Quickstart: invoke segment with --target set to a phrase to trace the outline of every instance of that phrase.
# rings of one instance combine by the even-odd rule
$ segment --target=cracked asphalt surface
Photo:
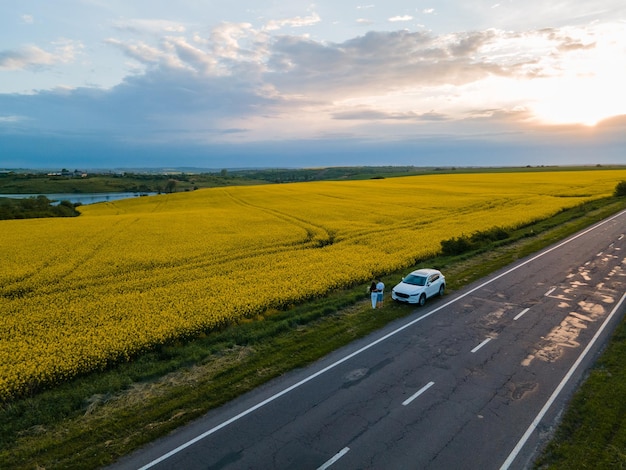
[[[626,283],[626,211],[553,246],[518,262],[456,293],[432,300],[408,317],[340,350],[304,369],[292,372],[210,413],[205,417],[121,460],[112,469],[202,469],[460,469],[529,468],[534,456],[549,437],[565,405],[624,314]]]

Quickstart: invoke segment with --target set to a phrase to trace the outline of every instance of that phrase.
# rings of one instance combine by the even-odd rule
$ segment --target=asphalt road
[[[206,415],[199,420],[125,458],[110,468],[119,469],[453,469],[527,468],[557,422],[567,402],[626,310],[626,211],[453,294],[431,300],[423,307],[417,307],[412,315],[342,349],[308,367],[286,375]]]

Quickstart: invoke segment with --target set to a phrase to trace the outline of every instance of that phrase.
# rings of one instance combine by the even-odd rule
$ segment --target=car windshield
[[[411,274],[410,274],[406,277],[405,277],[403,281],[404,283],[419,286],[425,286],[426,284],[427,278],[423,276],[419,276]]]

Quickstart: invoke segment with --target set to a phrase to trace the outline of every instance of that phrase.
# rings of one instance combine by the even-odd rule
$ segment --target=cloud
[[[507,127],[520,129],[529,129],[528,126],[532,126],[532,116],[529,110],[523,107],[516,107],[510,108],[502,107],[500,108],[480,108],[468,109],[465,115],[464,121],[472,121],[480,125],[487,123],[493,129]]]
[[[621,115],[615,116],[599,121],[595,127],[587,128],[586,132],[591,134],[598,138],[602,138],[604,141],[611,142],[617,142],[624,146],[624,142],[626,134],[626,114]]]
[[[25,119],[23,116],[11,115],[6,115],[4,116],[0,116],[0,124],[5,123],[13,123],[21,121]]]
[[[108,44],[114,46],[124,52],[128,56],[144,64],[157,63],[166,57],[166,54],[161,50],[155,47],[150,46],[142,42],[129,43],[113,38],[111,38],[104,41]]]
[[[175,33],[183,33],[186,31],[186,27],[179,23],[173,21],[158,19],[122,19],[113,22],[113,28],[119,31],[146,34]]]
[[[285,27],[299,27],[310,26],[318,23],[322,20],[317,13],[313,12],[311,15],[304,17],[297,16],[297,17],[290,18],[278,20],[271,20],[266,24],[265,29],[268,31],[272,31],[284,28]]]
[[[261,62],[265,53],[263,45],[265,38],[264,33],[256,31],[247,23],[236,24],[230,23],[223,23],[212,30],[208,38],[195,32],[190,39],[183,36],[163,36],[158,45],[151,45],[143,41],[126,41],[114,38],[109,38],[106,43],[117,48],[129,57],[145,65],[150,66],[184,69],[208,75],[227,75],[237,70],[250,72],[249,65],[255,63]]]
[[[17,50],[6,50],[0,52],[0,70],[16,70],[39,65],[48,65],[54,63],[54,55],[35,46],[25,46]]]
[[[370,32],[365,35],[340,43],[322,43],[299,37],[278,37],[272,42],[268,64],[270,68],[266,76],[276,88],[286,92],[312,94],[329,99],[381,93],[405,87],[434,86],[438,84],[453,84],[458,85],[471,82],[490,75],[508,73],[498,63],[476,57],[480,48],[494,41],[494,32],[480,32],[438,37],[422,32],[395,31],[391,32]],[[515,68],[515,64],[508,64],[507,69]]]
[[[25,14],[21,16],[22,22],[25,24],[33,24],[34,22],[34,18],[33,16],[28,14]]]
[[[122,51],[129,57],[151,69],[176,69],[211,77],[243,76],[252,88],[293,100],[297,96],[318,102],[389,93],[406,88],[467,85],[491,77],[502,77],[514,80],[529,80],[559,74],[558,64],[562,55],[595,47],[587,38],[576,36],[569,31],[543,30],[520,33],[491,30],[436,36],[430,33],[402,31],[380,32],[373,31],[341,43],[323,42],[300,36],[284,35],[271,36],[267,30],[255,30],[250,23],[222,23],[205,36],[195,32],[189,36],[164,35],[157,45],[153,42],[110,39],[106,42]]]
[[[540,30],[521,33],[493,30],[437,35],[428,32],[375,31],[341,42],[325,42],[288,34],[272,35],[265,29],[255,29],[250,23],[222,23],[207,33],[162,34],[132,40],[112,38],[106,41],[142,68],[111,89],[54,90],[27,96],[0,95],[1,127],[3,133],[30,131],[34,136],[66,135],[68,139],[105,139],[117,145],[202,145],[215,144],[328,138],[330,132],[360,140],[412,139],[424,132],[429,135],[460,134],[494,140],[518,132],[536,132],[529,122],[532,115],[529,107],[520,107],[521,88],[544,77],[558,76],[559,63],[566,55],[591,52],[592,37],[572,30]],[[21,65],[54,62],[41,48],[19,58]],[[8,69],[12,57],[0,55],[0,65]]]
[[[33,115],[38,125],[56,127],[59,122],[73,123],[74,129],[82,129],[87,125],[115,130],[116,134],[126,134],[126,129],[169,128],[171,134],[185,128],[196,134],[227,128],[247,128],[246,119],[271,120],[290,112],[304,116],[323,108],[332,109],[333,100],[365,97],[392,92],[408,87],[430,87],[452,83],[460,84],[469,83],[491,74],[505,74],[498,64],[474,59],[484,45],[492,47],[497,35],[491,31],[437,37],[426,33],[394,32],[374,32],[340,43],[324,43],[293,36],[270,37],[246,24],[223,23],[206,36],[163,36],[158,44],[109,38],[106,42],[146,67],[143,73],[130,76],[121,84],[106,92],[50,92],[39,95],[41,106],[33,106],[29,113],[8,111],[17,115]],[[387,110],[370,107],[369,117],[391,121],[426,120],[442,120],[446,113],[441,111]],[[37,49],[21,58],[22,63],[52,63],[53,56]],[[327,119],[356,120],[359,114],[330,111]],[[118,109],[126,109],[123,117],[116,114]],[[47,114],[37,108],[55,110]],[[361,119],[368,114],[361,111]]]
[[[387,112],[375,109],[371,109],[363,107],[345,111],[339,111],[332,114],[333,118],[339,120],[372,121],[383,121],[387,120],[392,121],[444,121],[448,119],[445,115],[433,112],[422,113],[420,114],[412,111],[406,112]]]
[[[570,41],[565,41],[560,45],[558,47],[559,50],[563,52],[569,51],[582,50],[593,49],[596,47],[596,43],[587,44],[583,44],[582,42],[575,40],[568,40]]]
[[[0,71],[5,70],[15,70],[32,69],[45,66],[52,66],[56,64],[64,64],[72,62],[75,58],[78,52],[83,46],[79,43],[68,40],[61,40],[52,44],[54,47],[52,51],[47,51],[35,45],[26,45],[17,49],[0,51]]]
[[[413,17],[409,15],[403,15],[401,16],[397,16],[391,17],[387,20],[390,22],[404,22],[413,20]]]
[[[211,31],[210,40],[204,40],[198,37],[196,38],[196,42],[208,45],[216,56],[235,61],[247,61],[251,60],[262,61],[262,57],[266,54],[265,44],[268,39],[265,33],[255,30],[250,23],[222,23]]]

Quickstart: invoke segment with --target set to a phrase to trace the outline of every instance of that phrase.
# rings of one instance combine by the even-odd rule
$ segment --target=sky
[[[429,167],[626,164],[626,3],[622,0],[491,0],[404,0],[366,1],[236,0],[24,0],[0,2],[0,168],[225,168],[408,165]]]

